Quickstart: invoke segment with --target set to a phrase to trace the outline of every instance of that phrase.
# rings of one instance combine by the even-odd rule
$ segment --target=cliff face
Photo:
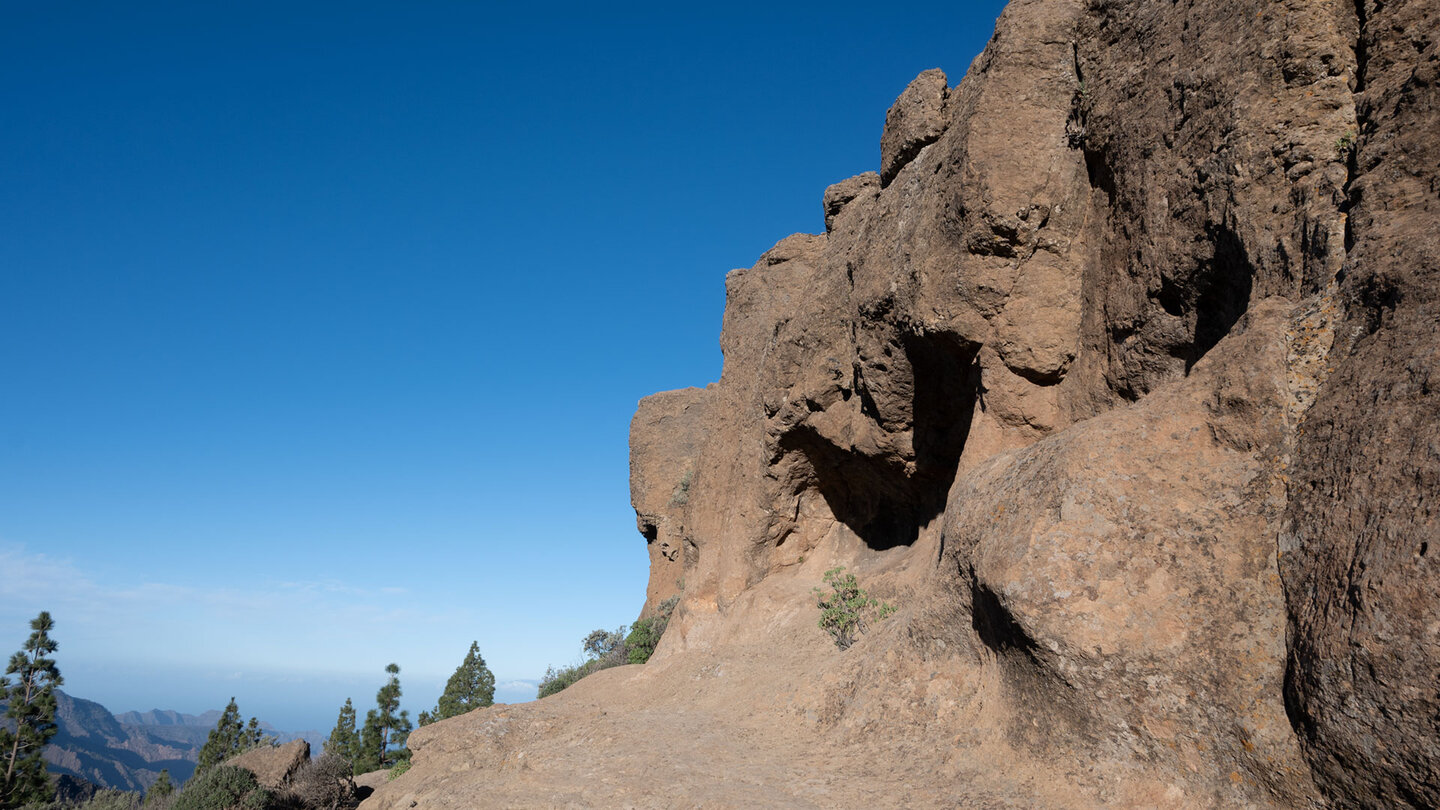
[[[144,726],[121,723],[103,706],[92,701],[76,698],[57,690],[57,734],[43,752],[49,771],[56,774],[74,776],[101,787],[139,791],[148,788],[164,768],[177,783],[187,780],[194,771],[199,744],[150,733]]]
[[[930,70],[906,87],[887,117],[878,169],[825,190],[826,234],[791,236],[726,281],[723,377],[713,385],[645,399],[632,425],[632,495],[653,564],[646,610],[683,587],[681,606],[651,664],[603,673],[535,706],[490,709],[415,732],[416,767],[366,806],[459,806],[481,794],[537,803],[717,804],[972,806],[1432,806],[1440,802],[1440,575],[1434,563],[1440,406],[1431,382],[1440,366],[1440,110],[1435,93],[1440,3],[1231,0],[1218,3],[1013,0],[987,48],[957,87]],[[843,654],[816,627],[813,588],[837,564],[901,608]]]

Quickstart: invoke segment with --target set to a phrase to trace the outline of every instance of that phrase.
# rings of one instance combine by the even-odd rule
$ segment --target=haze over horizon
[[[877,167],[883,112],[916,73],[941,66],[956,84],[990,35],[1002,2],[876,13],[872,5],[733,5],[721,10],[545,6],[502,11],[449,3],[260,4],[231,9],[168,3],[15,6],[0,33],[0,97],[9,113],[0,133],[0,302],[0,369],[0,655],[19,649],[37,612],[52,612],[65,691],[119,712],[169,709],[198,714],[236,698],[241,710],[286,731],[329,730],[347,696],[363,714],[396,661],[411,716],[432,705],[473,639],[498,679],[497,701],[529,700],[546,666],[576,662],[585,632],[632,622],[643,601],[648,561],[629,506],[627,428],[640,397],[718,379],[723,279],[790,233],[823,231],[820,198],[826,185]]]

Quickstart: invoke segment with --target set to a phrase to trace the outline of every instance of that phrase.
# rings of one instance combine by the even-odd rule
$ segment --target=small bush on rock
[[[895,607],[889,603],[883,604],[869,596],[858,585],[857,579],[853,573],[846,573],[843,566],[827,570],[822,577],[831,590],[828,595],[819,588],[813,589],[817,596],[817,606],[823,611],[817,625],[831,634],[840,650],[848,649],[866,629],[866,615],[874,612],[878,619],[883,619],[895,611]]]
[[[358,803],[356,786],[352,777],[352,768],[350,762],[342,756],[332,752],[328,752],[302,766],[294,776],[288,789],[282,796],[280,804],[302,810],[337,810],[354,807]]]

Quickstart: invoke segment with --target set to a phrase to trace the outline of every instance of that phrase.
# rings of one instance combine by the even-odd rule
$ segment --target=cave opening
[[[845,524],[873,551],[914,544],[922,527],[942,513],[968,434],[979,387],[978,346],[949,333],[903,334],[899,343],[911,372],[911,458],[901,458],[891,455],[871,455],[837,446],[806,425],[799,426],[781,438],[782,451],[803,453],[813,473],[806,482],[820,492],[836,519]]]

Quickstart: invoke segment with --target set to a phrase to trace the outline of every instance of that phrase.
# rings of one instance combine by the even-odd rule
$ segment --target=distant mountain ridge
[[[198,715],[194,715],[171,710],[153,709],[145,712],[130,711],[114,715],[115,719],[123,725],[148,726],[203,726],[207,728],[213,728],[222,714],[221,710],[210,710]]]
[[[70,777],[102,787],[132,791],[145,791],[158,777],[161,770],[168,770],[173,781],[182,783],[193,775],[200,749],[221,715],[218,709],[195,715],[169,710],[133,711],[115,714],[99,703],[70,695],[56,689],[58,732],[45,749],[44,756],[50,773]],[[295,733],[278,731],[266,722],[260,727],[281,743],[303,738],[318,746],[323,740],[322,734],[312,731]]]
[[[167,735],[152,733],[149,727],[121,723],[104,705],[56,690],[58,730],[44,754],[49,770],[56,774],[67,774],[103,787],[136,791],[147,790],[162,770],[168,769],[173,780],[181,783],[192,775],[197,761],[199,748],[209,730],[200,731],[198,744],[186,736],[177,739]]]

